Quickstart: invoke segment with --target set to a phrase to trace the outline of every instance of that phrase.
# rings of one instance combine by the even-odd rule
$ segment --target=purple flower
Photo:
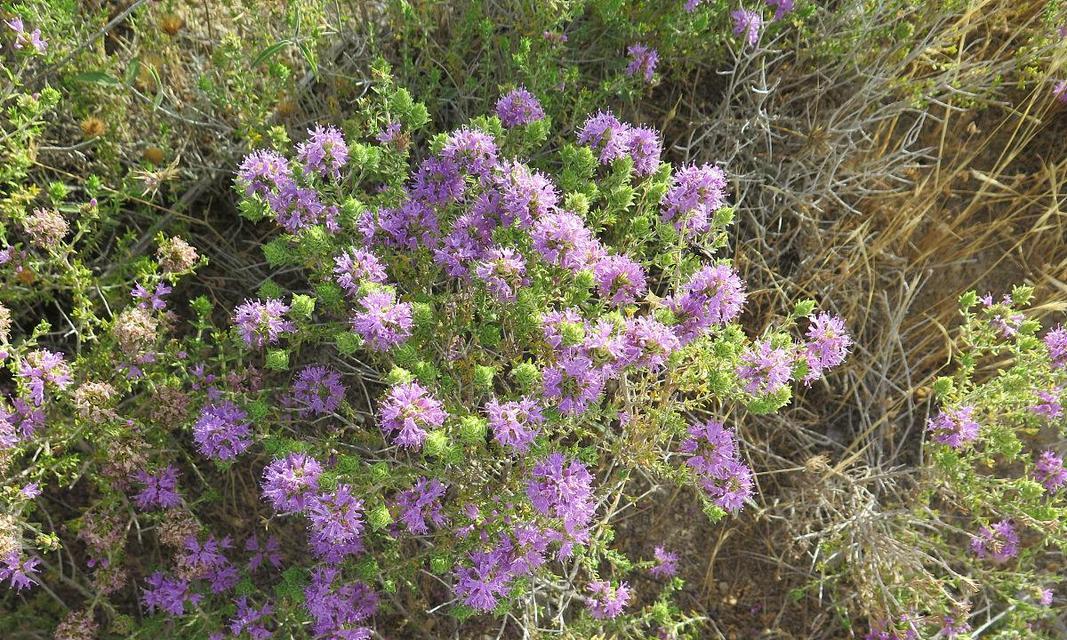
[[[443,526],[446,522],[442,509],[441,500],[445,495],[446,487],[436,479],[419,478],[413,487],[400,493],[396,499],[396,506],[399,510],[399,519],[405,526],[409,532],[415,535],[429,534],[428,519],[437,527]]]
[[[616,306],[622,306],[633,303],[647,291],[645,270],[642,265],[625,255],[608,255],[600,258],[593,269],[599,295],[602,299]]]
[[[1051,361],[1052,367],[1057,369],[1067,367],[1067,326],[1059,325],[1047,333],[1043,340],[1048,350]]]
[[[704,334],[711,326],[725,324],[737,318],[746,299],[743,282],[731,267],[724,265],[704,266],[669,299],[668,303],[678,322],[676,332],[684,344]]]
[[[508,128],[525,125],[543,119],[545,114],[538,100],[528,91],[523,87],[519,87],[500,98],[496,105],[496,112],[503,125]]]
[[[297,156],[308,173],[316,173],[324,177],[330,176],[335,180],[340,180],[341,168],[345,166],[348,160],[348,148],[341,132],[336,127],[316,125],[314,129],[308,129],[308,140],[297,146]]]
[[[239,169],[237,178],[238,184],[244,188],[246,195],[258,194],[265,197],[271,194],[276,194],[293,186],[292,171],[287,160],[276,152],[268,150],[256,150],[245,157]]]
[[[384,145],[393,143],[398,137],[401,131],[401,125],[397,122],[391,122],[381,131],[379,133],[376,138],[380,144]]]
[[[587,606],[591,617],[599,619],[609,619],[614,618],[621,614],[631,597],[629,585],[624,581],[614,588],[608,581],[591,581],[585,589],[592,595],[587,600]]]
[[[333,567],[318,567],[313,570],[309,586],[305,590],[305,605],[312,619],[312,630],[316,638],[335,640],[368,640],[371,636],[371,630],[360,624],[376,613],[378,605],[378,596],[366,584],[341,578],[340,571]]]
[[[643,76],[646,82],[651,82],[656,67],[658,62],[658,52],[654,49],[642,43],[636,43],[628,47],[627,52],[631,59],[627,67],[626,72],[629,76],[639,75]]]
[[[775,7],[775,12],[773,18],[775,21],[780,20],[787,14],[793,11],[795,2],[795,0],[766,0],[766,4],[770,7]]]
[[[381,284],[386,281],[386,271],[380,260],[371,252],[364,249],[354,247],[349,249],[334,259],[335,266],[333,272],[337,283],[348,295],[353,296],[358,294],[360,285],[363,281]]]
[[[495,298],[501,301],[514,301],[519,289],[529,284],[529,279],[525,276],[526,270],[525,259],[512,248],[505,248],[497,247],[488,251],[482,260],[475,266],[475,273],[485,284],[488,291]]]
[[[773,347],[770,342],[765,340],[757,343],[741,354],[742,363],[737,370],[737,374],[744,383],[745,392],[754,395],[772,394],[780,390],[788,383],[792,376],[793,355],[786,349],[779,347]]]
[[[439,242],[440,228],[435,209],[427,203],[417,199],[409,199],[399,207],[378,210],[378,227],[385,233],[384,240],[386,245],[394,248],[412,251],[418,249],[420,245],[430,248],[436,247]]]
[[[540,431],[540,426],[546,421],[539,406],[534,400],[527,397],[523,397],[516,401],[511,401],[502,403],[495,399],[489,401],[485,407],[490,427],[497,442],[503,446],[508,446],[520,453],[526,453],[529,447]]]
[[[229,536],[220,539],[210,536],[202,543],[194,536],[189,536],[184,542],[184,548],[178,559],[181,575],[197,577],[209,581],[213,593],[220,593],[228,590],[235,586],[239,578],[236,566],[225,557],[224,551],[232,548],[233,544]]]
[[[1059,389],[1052,391],[1037,391],[1036,395],[1038,399],[1038,403],[1028,408],[1031,412],[1047,421],[1055,420],[1063,416],[1063,408],[1059,398]]]
[[[410,191],[411,197],[433,206],[444,206],[462,199],[466,186],[464,179],[456,162],[450,159],[432,156],[425,159],[420,165],[416,173]]]
[[[737,9],[730,14],[734,21],[734,27],[733,31],[735,35],[743,35],[744,39],[750,47],[756,45],[763,23],[762,15],[755,11],[743,9]]]
[[[247,596],[241,596],[236,601],[237,610],[234,616],[230,621],[230,631],[236,637],[246,631],[252,640],[265,640],[271,637],[272,633],[266,629],[266,622],[273,613],[273,607],[268,603],[257,609],[249,605]]]
[[[802,355],[808,364],[808,372],[804,378],[805,384],[809,385],[815,380],[822,376],[826,370],[842,363],[847,355],[852,342],[851,338],[846,331],[843,320],[827,313],[819,313],[813,318],[807,332],[808,342],[804,345]]]
[[[1053,98],[1062,103],[1067,103],[1067,81],[1061,80],[1054,84],[1052,91]]]
[[[306,414],[326,415],[331,414],[340,406],[345,394],[345,390],[338,372],[323,366],[309,366],[300,371],[293,385],[293,399],[302,412]]]
[[[500,172],[494,179],[496,187],[500,195],[498,206],[501,225],[507,226],[515,222],[523,229],[529,229],[534,222],[557,210],[559,196],[556,187],[548,177],[518,162],[508,162],[501,165]]]
[[[337,220],[337,209],[333,206],[328,207],[321,202],[318,192],[313,189],[298,186],[291,182],[282,186],[277,193],[271,193],[266,196],[268,206],[274,212],[276,221],[288,231],[293,233],[322,222],[332,233],[340,230]]]
[[[650,127],[632,127],[629,132],[628,143],[628,152],[633,160],[634,173],[639,176],[648,176],[655,172],[659,165],[662,148],[662,141],[658,131]]]
[[[559,267],[575,272],[588,268],[602,253],[599,243],[577,214],[565,210],[545,215],[533,225],[532,238],[534,248],[545,260]]]
[[[933,435],[934,441],[957,449],[977,439],[979,434],[979,425],[973,418],[974,408],[970,406],[963,406],[957,409],[944,409],[935,417],[929,420],[927,428]]]
[[[674,227],[685,236],[690,236],[707,231],[710,225],[709,217],[725,204],[726,177],[721,168],[706,163],[705,165],[684,167],[673,176],[671,186],[661,202],[661,213],[663,221],[673,223]]]
[[[573,355],[578,353],[577,345],[565,343],[564,335],[571,329],[583,329],[584,321],[576,308],[568,308],[563,310],[555,310],[544,313],[541,319],[542,334],[547,344],[549,344],[557,354],[566,354]]]
[[[162,310],[166,309],[166,302],[164,298],[172,291],[171,287],[161,282],[156,287],[154,292],[149,292],[142,284],[137,284],[131,291],[131,295],[134,299],[139,300],[138,307],[142,309],[147,309],[150,307],[155,310]]]
[[[149,474],[142,470],[138,470],[133,473],[133,478],[143,485],[143,489],[134,499],[140,509],[146,511],[156,508],[167,509],[181,505],[181,497],[177,490],[177,483],[179,471],[174,465],[169,465],[158,475]]]
[[[1041,606],[1049,606],[1053,603],[1054,597],[1054,590],[1047,588],[1040,590],[1038,602]]]
[[[506,595],[513,577],[510,572],[510,563],[505,555],[498,551],[471,551],[469,556],[472,567],[460,566],[455,571],[456,576],[455,591],[465,604],[477,610],[485,612],[495,608],[500,598]]]
[[[543,394],[546,399],[557,399],[556,404],[560,411],[568,415],[577,415],[582,413],[598,400],[603,390],[604,382],[603,373],[592,366],[590,359],[581,355],[564,356],[555,364],[543,371]]]
[[[1067,483],[1067,469],[1064,468],[1064,464],[1062,458],[1050,450],[1045,450],[1039,457],[1035,465],[1033,472],[1034,479],[1043,485],[1047,491],[1051,493],[1056,491]]]
[[[623,321],[616,322],[606,317],[600,317],[594,324],[586,323],[584,330],[584,339],[580,349],[575,350],[592,359],[594,366],[602,368],[606,376],[611,377],[623,367],[633,363],[641,357],[641,348],[634,343],[635,336],[626,334],[627,326]]]
[[[23,21],[21,17],[16,16],[5,23],[15,32],[15,39],[11,47],[16,50],[22,49],[25,45],[30,44],[38,54],[43,54],[47,48],[47,42],[43,39],[39,28],[35,29],[31,34],[27,35]]]
[[[147,586],[142,593],[142,601],[150,613],[154,613],[157,609],[161,610],[173,616],[183,616],[187,604],[191,606],[199,603],[202,597],[198,594],[190,594],[189,589],[190,585],[189,581],[178,578],[171,578],[158,571],[146,579]]]
[[[72,381],[69,365],[65,362],[63,354],[45,349],[39,349],[28,353],[19,365],[18,376],[25,384],[29,392],[29,396],[34,405],[41,406],[44,402],[45,384],[49,383],[60,389],[66,389]]]
[[[245,343],[250,346],[261,347],[270,344],[275,344],[282,335],[295,331],[295,326],[284,317],[291,308],[278,299],[268,299],[264,301],[258,300],[247,300],[235,309],[234,322]]]
[[[282,561],[282,556],[280,550],[280,540],[275,536],[269,536],[264,543],[261,544],[257,536],[254,534],[245,541],[244,550],[253,554],[248,562],[248,566],[250,573],[255,571],[265,562],[269,562],[275,569],[280,568]]]
[[[20,591],[38,583],[34,576],[38,573],[37,567],[41,560],[36,557],[29,557],[24,560],[20,559],[19,550],[10,550],[0,561],[0,582],[7,580],[11,588]]]
[[[659,370],[665,365],[670,355],[675,351],[681,348],[681,342],[669,328],[650,316],[639,316],[627,320],[625,336],[628,345],[631,349],[629,358],[636,366],[646,368],[650,370]]]
[[[752,496],[753,482],[751,469],[740,459],[734,433],[724,427],[721,422],[710,420],[705,422],[691,425],[688,430],[689,437],[680,445],[681,452],[689,454],[685,464],[693,470],[701,487],[719,507],[735,513],[741,510],[744,504]]]
[[[972,552],[982,559],[990,559],[998,563],[1002,563],[1018,555],[1019,549],[1019,540],[1018,535],[1010,521],[1004,520],[994,524],[990,527],[981,527],[978,533],[972,540],[970,545]]]
[[[678,559],[677,554],[665,550],[664,546],[656,546],[654,549],[654,554],[657,564],[648,571],[653,576],[661,578],[670,578],[677,574],[677,563]]]
[[[221,460],[231,460],[251,446],[251,430],[247,413],[232,402],[223,400],[223,402],[206,406],[202,411],[200,417],[193,427],[193,436],[202,455]]]
[[[606,165],[627,154],[629,147],[629,126],[622,123],[610,112],[601,111],[587,119],[578,133],[578,143],[591,147],[598,154],[600,163]]]
[[[567,461],[563,454],[557,452],[551,454],[533,467],[527,487],[527,495],[536,511],[542,515],[562,520],[565,530],[572,535],[577,535],[584,530],[592,517],[596,507],[593,499],[592,476],[584,465],[576,460]]]
[[[353,315],[352,322],[353,329],[364,339],[366,345],[370,350],[379,352],[386,351],[408,339],[412,334],[412,308],[410,304],[397,301],[393,292],[387,289],[366,294],[360,301],[362,309]]]
[[[450,277],[469,279],[469,265],[482,257],[491,241],[491,223],[471,211],[459,216],[454,223],[451,230],[434,253],[434,261],[443,267]],[[476,201],[474,209],[479,205]]]
[[[32,482],[25,485],[19,490],[19,494],[24,498],[28,500],[32,500],[39,496],[41,492],[40,485],[36,482]]]
[[[416,382],[398,384],[390,389],[380,408],[380,428],[384,435],[392,437],[392,443],[407,448],[414,448],[420,446],[427,436],[427,431],[441,427],[448,415],[443,409],[441,403],[436,399],[423,387]]]
[[[488,177],[496,167],[498,162],[498,149],[492,136],[484,132],[474,129],[462,128],[449,135],[441,152],[442,157],[456,164],[460,170],[472,175],[483,177]]]
[[[305,510],[308,499],[317,491],[317,481],[322,472],[322,467],[318,461],[311,457],[298,453],[291,453],[284,458],[274,460],[263,469],[262,494],[278,512],[295,512]]]
[[[362,514],[363,501],[354,496],[351,485],[341,483],[332,490],[314,494],[308,499],[305,510],[312,529],[328,542],[335,544],[344,544],[358,540],[363,532],[364,524]]]
[[[684,7],[687,12],[692,13],[699,7],[703,0],[686,0]]]

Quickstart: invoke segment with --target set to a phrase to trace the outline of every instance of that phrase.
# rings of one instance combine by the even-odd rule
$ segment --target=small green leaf
[[[255,59],[251,62],[250,67],[255,68],[287,46],[293,43],[288,39],[283,39],[267,47],[257,55]]]

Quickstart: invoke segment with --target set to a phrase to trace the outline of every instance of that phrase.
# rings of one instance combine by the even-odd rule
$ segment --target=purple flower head
[[[501,167],[500,173],[495,176],[495,186],[500,195],[498,206],[500,223],[505,226],[516,223],[523,229],[528,229],[538,220],[557,210],[559,198],[557,188],[547,176],[518,162],[506,162]]]
[[[628,47],[627,52],[630,57],[630,61],[626,69],[627,75],[632,76],[639,75],[644,77],[645,82],[651,82],[656,67],[658,62],[658,52],[654,49],[642,43],[636,43]]]
[[[536,97],[523,87],[519,87],[500,98],[496,105],[496,112],[503,125],[508,128],[525,125],[543,119],[545,114]]]
[[[225,556],[224,551],[231,549],[233,545],[232,540],[228,536],[220,539],[210,535],[202,544],[196,536],[190,535],[184,542],[182,551],[178,558],[179,574],[187,577],[190,576],[206,580],[210,583],[213,593],[220,593],[228,590],[236,584],[239,578],[236,566]]]
[[[591,581],[585,589],[592,595],[587,600],[587,606],[591,617],[599,619],[611,619],[620,615],[630,599],[631,595],[629,587],[625,581],[614,587],[608,581]]]
[[[536,511],[542,515],[562,519],[566,533],[574,535],[584,530],[592,517],[596,507],[593,499],[592,476],[584,465],[576,460],[567,461],[563,454],[557,452],[552,454],[534,466],[527,487],[527,495]]]
[[[0,560],[0,582],[7,580],[11,588],[20,591],[38,583],[34,576],[38,573],[37,567],[41,560],[36,557],[29,557],[24,560],[20,558],[18,549],[7,552]]]
[[[588,268],[603,253],[599,243],[577,214],[567,211],[559,211],[545,216],[534,224],[532,235],[533,245],[536,251],[547,261],[559,267],[575,272]]]
[[[160,281],[157,285],[153,292],[149,292],[143,285],[137,284],[131,291],[131,297],[138,301],[138,308],[145,309],[166,310],[166,302],[165,298],[172,290],[173,288]]]
[[[763,22],[762,16],[759,12],[743,9],[737,9],[731,13],[734,23],[734,27],[733,31],[735,35],[741,35],[749,47],[755,46],[758,41]]]
[[[722,508],[735,513],[743,508],[744,503],[751,498],[754,483],[751,470],[740,458],[734,433],[724,427],[721,422],[711,420],[692,425],[688,429],[689,436],[680,446],[681,452],[690,454],[685,464],[696,474],[698,482],[715,504]]]
[[[794,9],[795,0],[766,0],[766,4],[770,7],[775,7],[775,12],[773,18],[774,22],[780,20],[787,14],[793,11]]]
[[[407,448],[419,447],[425,439],[428,431],[442,426],[448,415],[443,409],[441,403],[430,394],[427,389],[414,382],[398,384],[390,389],[380,408],[380,428],[384,435],[391,436],[393,444]]]
[[[625,336],[628,344],[631,348],[630,357],[636,366],[646,368],[650,370],[659,370],[665,365],[670,355],[682,346],[680,341],[670,328],[650,316],[638,316],[627,320]]]
[[[250,346],[259,347],[277,343],[280,337],[295,330],[295,325],[286,319],[285,315],[291,308],[278,299],[268,299],[264,301],[258,300],[247,300],[235,309],[234,322],[245,343]]]
[[[785,387],[792,377],[793,356],[787,349],[780,347],[773,347],[770,342],[765,340],[757,343],[740,355],[742,363],[737,370],[737,374],[744,383],[745,392],[754,395],[772,394]]]
[[[351,485],[340,483],[335,489],[314,494],[307,500],[305,511],[312,530],[328,542],[335,544],[345,544],[354,542],[361,537],[364,527],[362,512],[363,501],[354,496]]]
[[[345,393],[340,374],[332,369],[322,366],[309,366],[301,370],[293,384],[293,400],[302,413],[320,415],[332,414],[340,405]]]
[[[657,564],[648,571],[653,576],[661,578],[670,578],[677,574],[677,563],[678,559],[677,554],[665,550],[664,546],[656,546],[654,549],[654,556]]]
[[[808,340],[803,349],[802,357],[806,360],[808,367],[808,372],[804,378],[805,384],[809,385],[824,374],[826,370],[834,367],[842,363],[847,355],[852,341],[846,330],[842,319],[827,313],[819,313],[813,318],[807,332]]]
[[[1030,406],[1028,410],[1048,421],[1052,421],[1062,417],[1064,413],[1062,405],[1059,398],[1060,388],[1053,391],[1037,391],[1036,394],[1038,400],[1037,404]]]
[[[251,444],[251,430],[247,413],[233,402],[225,401],[204,407],[199,418],[193,427],[193,436],[202,455],[221,460],[231,460],[246,450]]]
[[[1034,479],[1043,485],[1049,493],[1055,492],[1067,483],[1067,471],[1064,467],[1063,459],[1050,450],[1046,450],[1040,454],[1033,471],[1033,475]]]
[[[412,197],[429,205],[439,207],[460,201],[463,197],[466,187],[464,179],[456,162],[448,158],[432,156],[425,159],[420,165],[416,173],[410,191]]]
[[[1067,103],[1067,81],[1059,80],[1053,85],[1052,94],[1055,99],[1062,103]]]
[[[474,129],[462,128],[450,134],[441,152],[444,158],[455,163],[462,172],[481,177],[488,177],[496,167],[498,162],[498,148],[492,136],[482,131]]]
[[[316,459],[299,453],[291,453],[284,458],[274,460],[264,468],[262,484],[262,494],[278,512],[296,512],[305,510],[309,498],[316,492],[318,479],[322,472],[322,467]]]
[[[440,228],[435,208],[418,199],[409,199],[399,207],[381,209],[377,212],[378,226],[384,234],[385,244],[393,248],[414,251],[421,245],[432,249],[439,244]]]
[[[1059,325],[1047,333],[1043,340],[1048,350],[1053,368],[1063,368],[1067,367],[1067,328],[1063,325]]]
[[[628,145],[628,152],[632,159],[634,173],[639,176],[649,176],[659,167],[662,150],[662,141],[658,131],[650,127],[632,127],[629,132]]]
[[[397,301],[393,292],[385,290],[368,293],[360,301],[361,309],[352,318],[353,329],[364,339],[366,345],[370,350],[379,352],[386,351],[408,339],[412,334],[413,321],[411,304]]]
[[[541,324],[542,334],[547,344],[549,344],[557,354],[568,354],[573,355],[579,352],[578,345],[564,344],[564,334],[568,328],[575,328],[584,327],[585,322],[577,309],[572,307],[562,310],[554,310],[544,313],[541,318]]]
[[[593,323],[586,323],[583,343],[578,351],[592,360],[594,366],[601,367],[607,376],[611,377],[623,367],[633,363],[641,357],[641,350],[633,341],[633,336],[626,335],[627,325],[623,322],[616,322],[607,317],[600,317]]]
[[[1018,555],[1019,549],[1019,540],[1018,535],[1010,521],[1004,520],[987,527],[983,526],[972,540],[970,545],[972,552],[982,559],[990,559],[995,562],[1002,563]]]
[[[502,248],[498,247],[488,251],[482,260],[475,266],[475,273],[485,284],[488,291],[495,298],[501,301],[514,301],[519,289],[529,284],[529,280],[526,276],[526,266],[525,259],[512,248]]]
[[[712,326],[725,324],[737,318],[740,313],[746,298],[743,281],[731,267],[725,265],[703,266],[669,301],[669,306],[679,323],[675,329],[683,345],[702,335]]]
[[[615,306],[624,306],[632,303],[645,294],[647,290],[645,270],[642,265],[625,255],[610,255],[599,258],[593,269],[599,295],[604,300]]]
[[[703,0],[686,0],[684,7],[687,12],[691,13],[695,12]]]
[[[142,470],[135,471],[132,475],[133,479],[143,485],[143,489],[134,499],[138,507],[144,511],[160,508],[167,509],[179,506],[181,502],[181,497],[177,490],[179,471],[174,465],[168,465],[163,471],[156,475],[149,474]]]
[[[261,543],[256,535],[254,534],[246,540],[244,547],[245,551],[253,554],[248,561],[248,565],[249,571],[254,572],[266,562],[268,562],[276,569],[281,567],[282,561],[280,542],[276,536],[269,536],[265,542]]]
[[[315,173],[325,177],[331,177],[335,180],[340,180],[341,170],[346,164],[348,160],[348,148],[341,132],[336,127],[316,125],[314,129],[308,130],[308,139],[297,147],[297,156],[308,173]]]
[[[701,478],[700,483],[705,491],[718,506],[733,513],[740,511],[744,505],[752,496],[754,483],[751,469],[739,459],[733,458],[724,461],[714,469],[712,473]]]
[[[17,16],[6,22],[7,26],[14,31],[15,39],[12,43],[12,48],[16,50],[20,50],[28,44],[32,46],[36,53],[43,54],[47,49],[47,42],[42,38],[40,29],[36,28],[32,33],[28,34],[25,29],[24,23],[21,17]]]
[[[19,491],[20,496],[28,500],[32,500],[39,496],[41,492],[40,484],[34,481],[23,486]]]
[[[598,154],[600,163],[606,165],[627,154],[629,147],[629,126],[622,123],[610,112],[601,111],[587,119],[578,133],[578,143],[591,147]]]
[[[569,355],[560,358],[557,363],[545,369],[543,373],[543,394],[545,398],[553,400],[560,411],[568,415],[577,415],[582,413],[600,398],[605,383],[603,372],[593,367],[590,358],[580,355]]]
[[[383,284],[387,278],[385,268],[379,259],[371,251],[354,247],[349,249],[334,259],[335,264],[333,272],[337,283],[349,296],[357,296],[360,286],[363,281]]]
[[[274,151],[266,150],[256,150],[245,157],[239,169],[237,178],[238,184],[244,188],[246,195],[258,194],[265,197],[271,194],[276,194],[293,186],[292,171],[288,162],[284,157]]]
[[[433,523],[437,528],[446,524],[446,520],[442,512],[441,499],[445,496],[446,488],[440,481],[433,479],[419,478],[413,487],[400,493],[396,499],[396,506],[399,511],[399,519],[411,534],[416,535],[428,534],[430,530],[426,520]]]
[[[513,577],[510,570],[510,563],[506,555],[497,550],[487,552],[483,551],[472,551],[469,555],[471,567],[461,566],[455,570],[455,594],[462,598],[465,604],[479,611],[487,612],[495,608],[500,598],[506,595]]]
[[[192,606],[200,602],[202,595],[190,593],[190,584],[188,580],[169,577],[158,571],[146,579],[146,587],[142,592],[142,600],[149,613],[154,613],[160,609],[174,617],[184,615],[186,605]]]
[[[391,144],[396,141],[401,131],[401,124],[397,122],[391,122],[379,132],[376,138],[379,143],[383,145]]]
[[[493,432],[495,440],[501,445],[510,447],[520,453],[526,453],[529,447],[540,431],[540,426],[546,421],[539,406],[532,398],[523,397],[516,401],[500,402],[495,399],[489,401],[485,407],[490,427]]]
[[[29,352],[19,365],[18,376],[24,383],[29,392],[29,397],[33,404],[39,407],[44,403],[46,384],[51,384],[57,388],[64,389],[70,385],[72,379],[69,365],[65,362],[63,354],[45,349],[39,349]]]
[[[277,222],[286,230],[294,233],[313,225],[323,223],[330,232],[337,232],[340,228],[337,221],[338,210],[333,206],[328,207],[321,202],[318,192],[313,189],[298,186],[292,182],[282,186],[277,193],[267,194],[266,199],[269,207],[274,214]]]
[[[671,186],[661,202],[661,213],[663,221],[673,223],[674,227],[685,236],[690,236],[707,231],[710,225],[710,217],[725,204],[726,177],[721,168],[706,164],[699,166],[686,166],[673,176]]]
[[[1038,602],[1041,606],[1049,607],[1053,603],[1054,597],[1054,590],[1047,588],[1041,590],[1039,595]]]
[[[979,434],[979,425],[973,418],[974,408],[970,406],[963,406],[957,409],[944,409],[936,416],[928,421],[927,429],[933,434],[934,441],[957,449],[977,439]]]
[[[434,261],[443,267],[449,276],[458,278],[469,279],[469,265],[482,257],[491,242],[491,223],[472,212],[463,213],[458,217],[439,248],[435,249]]]
[[[376,593],[364,583],[341,578],[339,569],[332,567],[316,567],[312,572],[310,583],[305,590],[305,605],[312,619],[311,629],[316,638],[335,640],[368,640],[371,636],[371,630],[361,624],[377,612],[379,599]]]
[[[234,616],[230,621],[230,631],[236,637],[246,631],[251,640],[266,640],[272,636],[272,632],[268,630],[266,626],[274,612],[272,606],[268,603],[257,609],[248,604],[247,596],[241,596],[236,601],[237,610]]]

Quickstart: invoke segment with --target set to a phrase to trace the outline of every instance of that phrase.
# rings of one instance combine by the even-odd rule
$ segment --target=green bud
[[[412,304],[412,311],[413,323],[416,329],[421,331],[425,331],[433,329],[435,325],[435,319],[432,305],[422,302],[416,302]]]
[[[282,237],[278,237],[271,241],[263,244],[261,247],[265,258],[270,267],[275,268],[294,263],[294,255],[286,238]]]
[[[272,280],[269,279],[262,283],[258,290],[259,297],[264,298],[269,298],[278,299],[283,297],[285,292],[282,287]]]
[[[465,444],[479,444],[484,443],[486,435],[488,431],[488,423],[486,419],[480,416],[474,415],[468,415],[461,418],[458,431],[461,439]]]
[[[314,310],[315,306],[315,299],[309,296],[302,294],[293,294],[290,307],[290,316],[296,319],[309,319]]]
[[[488,391],[492,390],[495,368],[491,366],[477,365],[474,371],[474,384],[477,389],[484,391]]]
[[[797,318],[808,317],[812,314],[815,308],[816,304],[814,300],[801,300],[796,303],[794,307],[793,316]]]
[[[576,274],[575,279],[575,286],[580,289],[588,290],[594,287],[596,282],[595,276],[591,270],[583,269]]]
[[[533,363],[523,362],[513,368],[511,374],[515,381],[521,386],[524,391],[530,391],[540,382],[540,371]]]
[[[336,283],[329,281],[325,281],[315,285],[315,290],[318,300],[322,302],[323,306],[328,308],[340,305],[343,301],[341,288]]]
[[[445,574],[451,571],[452,567],[452,563],[449,557],[444,555],[435,555],[431,557],[430,564],[430,569],[432,573],[439,575]]]
[[[190,302],[191,307],[198,316],[205,317],[210,316],[214,306],[211,300],[205,296],[199,296]]]
[[[450,441],[446,433],[440,430],[434,430],[429,433],[423,443],[423,450],[425,454],[436,457],[440,457],[446,453],[451,445]]]
[[[390,470],[388,464],[383,461],[374,464],[370,467],[372,479],[376,482],[385,482],[390,476]]]
[[[393,367],[388,374],[386,381],[391,386],[413,382],[415,378],[413,374],[407,370],[399,367]]]
[[[432,362],[420,360],[415,365],[412,370],[417,379],[424,384],[428,385],[432,384],[440,377],[441,373],[439,369]]]
[[[336,334],[335,338],[335,345],[339,353],[343,355],[349,356],[355,353],[362,345],[362,337],[352,332],[347,331]]]
[[[1033,287],[1025,285],[1015,285],[1012,290],[1011,298],[1014,304],[1020,306],[1025,306],[1029,304],[1032,299],[1034,291]]]
[[[584,193],[578,192],[567,193],[564,201],[566,209],[570,210],[583,217],[588,214],[590,206],[589,198]]]
[[[944,398],[951,393],[954,387],[954,382],[952,378],[948,377],[938,377],[933,384],[933,390],[936,396],[940,398]]]
[[[327,254],[331,252],[331,241],[330,236],[326,229],[320,225],[316,225],[304,229],[300,237],[300,250],[303,257],[308,258]]]
[[[368,520],[373,530],[377,531],[383,529],[394,521],[388,509],[385,504],[379,504],[368,513]]]
[[[289,365],[289,354],[286,350],[280,349],[273,349],[268,351],[266,361],[266,367],[273,371],[284,371],[288,369]]]
[[[565,322],[560,325],[563,346],[571,347],[580,345],[584,341],[585,333],[584,326],[578,323]]]
[[[978,296],[976,292],[972,290],[960,295],[959,304],[962,310],[968,310],[977,304]]]
[[[258,222],[268,218],[268,210],[266,205],[256,199],[245,198],[240,201],[238,207],[240,216],[252,222]]]
[[[249,403],[246,408],[250,416],[253,420],[259,421],[266,417],[270,410],[270,403],[263,399],[256,399]]]
[[[485,323],[478,326],[478,336],[481,343],[484,347],[494,348],[499,345],[502,339],[502,332],[498,325],[490,323]]]

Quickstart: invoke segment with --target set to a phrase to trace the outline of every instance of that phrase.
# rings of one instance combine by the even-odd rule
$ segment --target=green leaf
[[[250,67],[255,68],[287,46],[293,43],[288,39],[283,39],[267,47],[257,55],[255,59],[251,62]]]
[[[102,71],[90,71],[74,76],[74,81],[92,84],[97,84],[103,86],[116,86],[121,84],[119,80],[107,73]]]
[[[297,45],[304,59],[310,67],[312,76],[318,76],[318,68],[315,54],[305,42],[301,42]]]

